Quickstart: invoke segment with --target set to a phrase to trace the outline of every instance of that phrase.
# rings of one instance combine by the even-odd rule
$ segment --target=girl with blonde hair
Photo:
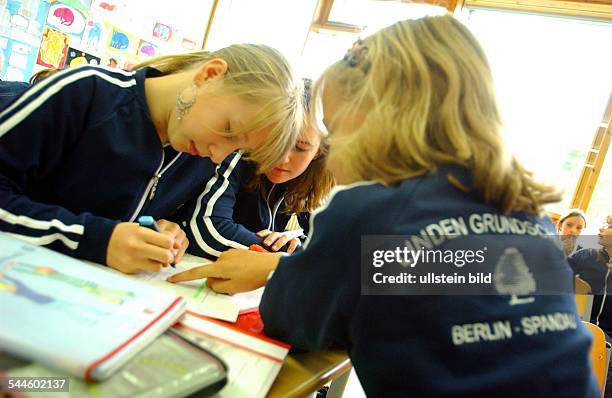
[[[596,397],[600,395],[589,363],[590,333],[579,323],[573,301],[571,272],[555,241],[553,224],[540,216],[542,205],[560,199],[555,189],[537,183],[504,148],[492,79],[486,57],[473,35],[451,15],[398,22],[355,44],[342,60],[329,67],[316,84],[314,98],[320,101],[324,125],[330,134],[329,166],[340,183],[349,184],[334,190],[326,206],[311,217],[311,232],[302,252],[291,256],[233,250],[224,253],[216,263],[173,276],[171,282],[211,276],[210,286],[219,291],[240,291],[266,285],[260,308],[266,334],[303,349],[319,350],[334,346],[346,349],[367,396],[380,397],[517,397],[536,390],[539,396]]]
[[[299,87],[286,60],[278,51],[264,45],[238,44],[212,52],[202,51],[189,54],[161,56],[139,65],[131,72],[88,66],[67,69],[51,76],[29,89],[0,114],[0,230],[21,239],[77,257],[108,265],[126,273],[159,270],[161,265],[180,260],[188,244],[186,235],[177,224],[167,221],[182,205],[196,197],[205,189],[201,183],[227,155],[238,149],[245,149],[263,172],[278,164],[294,143],[302,123],[302,108]],[[159,220],[160,233],[140,226],[133,221],[145,213]]]

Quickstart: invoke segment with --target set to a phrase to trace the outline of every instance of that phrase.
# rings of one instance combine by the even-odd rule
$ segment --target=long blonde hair
[[[249,153],[248,158],[256,162],[260,171],[265,172],[281,162],[285,154],[292,147],[299,132],[302,121],[302,110],[300,89],[289,64],[282,54],[269,46],[250,44],[235,44],[228,47],[213,51],[203,51],[181,54],[160,56],[136,65],[133,69],[139,69],[147,66],[155,68],[165,75],[191,70],[210,60],[217,58],[223,59],[229,65],[223,81],[223,87],[248,103],[256,105],[261,109],[256,117],[238,131],[232,132],[231,135],[238,135],[267,128],[270,129],[263,143]],[[223,135],[228,133],[218,132]]]
[[[503,212],[520,211],[536,214],[540,212],[542,204],[560,200],[560,194],[552,187],[536,183],[530,174],[507,152],[501,134],[501,120],[498,109],[491,72],[484,52],[472,34],[453,17],[446,15],[399,22],[381,30],[362,41],[361,51],[330,66],[321,76],[314,89],[316,109],[326,86],[341,103],[336,114],[360,119],[360,123],[354,132],[331,137],[330,161],[341,165],[343,174],[350,180],[376,180],[388,184],[396,184],[405,179],[433,172],[441,165],[458,165],[471,171],[472,182],[470,187],[461,186],[457,179],[450,178],[454,185],[461,189],[475,191],[485,202],[498,206]]]

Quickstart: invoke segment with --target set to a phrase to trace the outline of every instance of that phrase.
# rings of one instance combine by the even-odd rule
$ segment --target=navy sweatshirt
[[[108,241],[115,225],[122,221],[132,221],[142,214],[150,215],[157,219],[170,217],[185,203],[200,193],[204,178],[214,172],[214,165],[201,158],[177,153],[170,147],[163,148],[152,122],[145,99],[144,78],[159,75],[158,71],[148,68],[133,73],[90,66],[67,69],[52,76],[30,88],[0,114],[0,230],[17,238],[70,255],[105,264]]]
[[[263,238],[257,236],[256,232],[265,229],[283,232],[291,216],[284,211],[283,202],[288,183],[274,185],[270,183],[266,188],[268,193],[265,197],[260,190],[249,191],[245,187],[255,177],[255,164],[242,159],[243,152],[239,151],[229,155],[206,180],[204,191],[193,201],[183,207],[175,221],[180,221],[190,242],[188,253],[209,258],[217,258],[222,252],[231,248],[244,249],[253,244],[262,244]],[[296,215],[299,224],[305,235],[308,231],[309,213],[304,212]]]
[[[29,86],[29,84],[24,82],[16,81],[0,81],[0,110],[4,109],[7,106],[26,90]]]
[[[608,264],[610,260],[610,256],[606,250],[587,248],[572,253],[567,259],[573,271],[583,279],[590,284],[594,296],[591,317],[591,322],[597,324],[610,336],[612,336],[612,306],[610,303],[612,299],[612,270],[609,273]],[[605,303],[603,300],[604,295],[611,295],[611,297],[606,297]]]
[[[507,224],[500,222],[500,211],[453,187],[447,179],[447,171],[443,168],[436,174],[406,180],[397,186],[390,187],[372,183],[362,183],[336,189],[326,208],[312,214],[310,235],[302,252],[282,259],[266,286],[260,307],[266,334],[306,350],[320,350],[335,346],[346,349],[367,396],[376,397],[541,397],[594,398],[600,395],[589,362],[590,334],[578,320],[572,294],[523,296],[518,303],[506,294],[474,295],[365,295],[361,290],[362,236],[369,235],[423,236],[423,232],[465,227],[465,237],[499,249],[518,248],[527,267],[525,274],[532,274],[538,284],[542,282],[540,269],[554,270],[564,276],[564,286],[571,289],[571,272],[557,245],[543,234],[555,234],[551,221],[516,213],[509,215],[507,220],[523,225],[531,236],[509,233]],[[490,250],[481,266],[493,272],[501,258],[499,251]],[[440,249],[455,241],[438,236]],[[455,170],[452,174],[464,180],[463,172]]]

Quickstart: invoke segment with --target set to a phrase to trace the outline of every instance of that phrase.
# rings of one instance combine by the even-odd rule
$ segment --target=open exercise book
[[[210,260],[186,254],[182,261],[176,264],[176,268],[168,267],[157,273],[142,273],[130,276],[178,296],[182,296],[186,300],[188,312],[197,315],[202,315],[234,323],[240,313],[257,308],[263,292],[263,288],[250,292],[231,295],[219,294],[204,286],[204,280],[191,281],[175,284],[165,281],[168,277],[175,273],[181,272],[197,266],[210,264]]]
[[[184,313],[185,302],[182,298],[129,278],[85,263],[53,251],[25,243],[0,232],[0,334],[0,350],[29,359],[89,380],[101,380],[107,378],[179,319]]]

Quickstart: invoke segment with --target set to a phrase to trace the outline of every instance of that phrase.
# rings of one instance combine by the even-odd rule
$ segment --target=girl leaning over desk
[[[69,255],[108,265],[123,272],[158,271],[163,264],[180,260],[189,241],[177,224],[166,221],[179,207],[199,194],[203,188],[199,182],[211,173],[214,165],[203,157],[219,163],[230,153],[241,148],[249,151],[249,155],[264,171],[277,163],[293,144],[301,123],[302,108],[299,87],[285,58],[274,49],[263,45],[241,44],[210,52],[163,56],[139,65],[133,73],[90,66],[73,68],[57,73],[30,88],[0,114],[0,230],[31,243],[45,246]],[[161,233],[140,226],[132,221],[145,213],[160,221]]]
[[[578,321],[572,294],[538,295],[518,298],[492,287],[489,295],[460,294],[419,296],[411,293],[409,284],[401,295],[361,295],[361,237],[368,235],[391,235],[412,236],[432,225],[442,225],[450,219],[467,221],[472,216],[504,216],[543,232],[535,237],[513,232],[476,235],[471,229],[463,241],[490,247],[481,267],[493,273],[506,254],[519,262],[524,276],[544,285],[550,272],[561,277],[559,289],[572,289],[572,275],[561,251],[548,234],[555,235],[551,220],[540,217],[543,204],[560,199],[554,188],[536,183],[507,151],[500,134],[501,126],[489,65],[482,49],[470,32],[450,15],[398,22],[357,43],[342,60],[327,68],[315,86],[314,97],[322,100],[323,123],[332,136],[328,163],[339,183],[350,184],[336,189],[326,207],[312,215],[310,236],[303,251],[291,256],[236,250],[224,252],[216,263],[172,276],[171,282],[212,276],[208,283],[217,291],[240,291],[266,285],[260,308],[266,334],[311,351],[336,346],[347,350],[366,394],[375,397],[599,397],[599,392],[589,364],[590,333]],[[533,329],[534,322],[561,316],[566,322],[554,330]],[[437,249],[452,248],[458,240],[446,240]]]

